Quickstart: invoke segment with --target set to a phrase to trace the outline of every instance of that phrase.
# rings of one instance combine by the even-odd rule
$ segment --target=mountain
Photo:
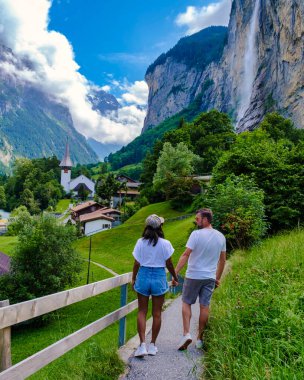
[[[18,59],[11,50],[0,44],[0,163],[0,170],[6,170],[16,157],[25,157],[32,158],[55,155],[60,159],[63,157],[65,148],[66,139],[69,138],[69,142],[72,159],[74,163],[89,163],[97,161],[97,156],[87,142],[84,136],[77,132],[73,125],[73,122],[68,108],[52,99],[38,88],[34,86],[28,81],[22,80],[14,74],[14,69],[21,69],[30,71],[31,67],[31,63],[25,60]],[[4,66],[9,67],[11,73],[3,69]]]
[[[113,152],[115,152],[121,148],[121,145],[115,144],[111,144],[109,143],[105,144],[95,140],[96,139],[90,138],[87,141],[87,142],[97,155],[99,160],[103,162],[104,158]]]
[[[304,2],[300,0],[233,0],[228,30],[208,28],[194,35],[181,40],[171,51],[159,57],[147,71],[146,78],[149,88],[148,112],[143,130],[153,127],[189,105],[196,96],[201,95],[200,111],[205,111],[215,108],[230,115],[235,124],[237,132],[254,129],[268,112],[277,111],[286,117],[290,117],[298,128],[304,128],[304,65],[303,50],[304,28]],[[195,49],[200,49],[201,57],[208,52],[208,45],[211,50],[204,61],[190,59],[174,53],[183,49],[188,40]],[[193,51],[193,57],[200,53]]]
[[[94,110],[95,110],[99,111],[102,115],[106,115],[110,112],[116,111],[121,107],[117,100],[113,95],[106,92],[100,89],[95,89],[93,88],[90,93],[88,97],[88,99],[92,105]]]
[[[155,62],[148,67],[145,78],[149,88],[148,107],[147,115],[144,123],[143,132],[150,128],[155,126],[167,118],[179,112],[193,101],[200,93],[205,80],[205,70],[212,61],[213,64],[218,62],[222,56],[223,50],[227,40],[227,27],[210,27],[203,30],[190,36],[182,38],[171,50],[157,58]]]

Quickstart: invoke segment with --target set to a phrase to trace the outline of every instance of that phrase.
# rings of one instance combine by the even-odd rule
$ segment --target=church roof
[[[63,158],[62,161],[61,161],[59,166],[62,167],[70,167],[70,169],[73,165],[73,164],[70,157],[69,148],[68,142],[67,141],[65,148],[65,153]]]

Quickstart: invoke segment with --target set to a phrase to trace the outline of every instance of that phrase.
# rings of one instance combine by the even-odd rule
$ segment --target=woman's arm
[[[134,260],[133,270],[132,279],[132,287],[134,287],[134,285],[136,278],[140,265],[140,263],[136,260]]]
[[[171,257],[170,258],[166,260],[166,267],[172,276],[175,282],[176,282],[177,284],[178,280],[174,267],[174,266],[172,262]]]

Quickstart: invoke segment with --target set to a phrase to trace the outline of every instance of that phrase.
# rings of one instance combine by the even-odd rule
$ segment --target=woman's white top
[[[159,238],[157,244],[153,247],[153,242],[149,245],[149,240],[140,238],[137,242],[134,248],[133,255],[135,259],[139,262],[141,266],[152,267],[166,267],[166,260],[172,256],[174,249],[169,241],[163,238]]]

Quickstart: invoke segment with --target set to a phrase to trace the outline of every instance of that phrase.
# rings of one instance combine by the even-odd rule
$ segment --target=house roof
[[[121,212],[119,210],[111,208],[104,208],[99,210],[97,210],[104,214],[111,213],[121,214]]]
[[[107,216],[102,213],[102,210],[96,210],[96,211],[89,213],[81,215],[79,219],[81,223],[82,222],[86,222],[101,219],[108,221],[114,222],[115,220],[114,218]]]
[[[116,177],[118,181],[122,182],[124,178],[127,182],[137,182],[135,181],[129,177],[125,175],[121,174],[122,175],[119,175]]]
[[[0,275],[3,274],[8,273],[10,270],[10,264],[11,258],[5,254],[1,252],[0,253]]]
[[[97,205],[98,203],[94,201],[88,201],[86,202],[85,202],[76,206],[71,209],[72,212],[77,212],[84,209],[94,205]]]
[[[70,166],[70,169],[73,165],[73,164],[70,157],[69,148],[68,142],[67,141],[65,148],[65,153],[63,158],[62,161],[61,161],[59,166],[61,167],[65,167],[69,168]]]

